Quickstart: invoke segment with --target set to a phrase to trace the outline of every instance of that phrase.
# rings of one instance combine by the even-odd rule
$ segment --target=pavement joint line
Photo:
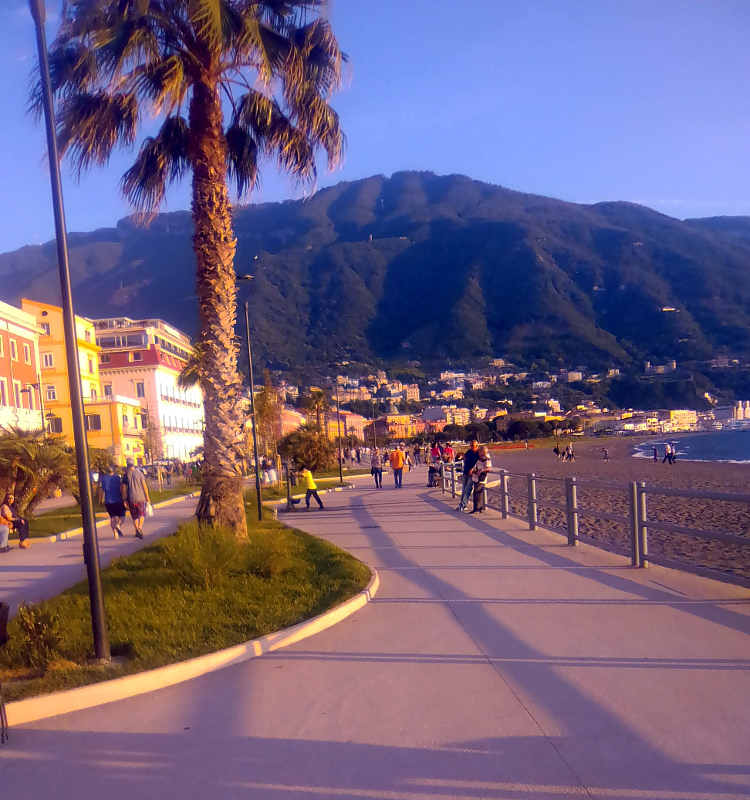
[[[146,671],[85,686],[13,702],[7,704],[8,723],[12,726],[25,724],[71,712],[99,706],[159,690],[238,664],[299,642],[327,629],[349,617],[374,599],[379,589],[380,579],[376,569],[370,567],[372,576],[366,588],[345,602],[313,618],[248,642],[185,661]]]

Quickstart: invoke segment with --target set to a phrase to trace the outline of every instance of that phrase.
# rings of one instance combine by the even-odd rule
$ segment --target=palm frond
[[[58,137],[61,153],[67,154],[79,173],[94,164],[105,165],[115,146],[119,144],[130,146],[134,143],[138,124],[138,103],[133,95],[98,91],[94,93],[83,92],[70,94],[62,100],[58,113]]]
[[[242,198],[256,187],[259,179],[258,162],[258,148],[256,140],[248,130],[236,124],[232,124],[225,133],[228,150],[228,165],[229,177],[235,182],[238,198]]]
[[[166,189],[169,184],[182,178],[190,168],[190,130],[187,122],[182,116],[169,116],[155,136],[146,138],[133,165],[122,178],[121,187],[126,197],[136,208],[149,214],[157,210],[163,199]]]

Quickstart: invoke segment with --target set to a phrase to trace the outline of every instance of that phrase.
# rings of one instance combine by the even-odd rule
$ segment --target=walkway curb
[[[64,541],[73,537],[81,536],[84,528],[80,527],[48,537],[37,537],[41,539],[45,538],[50,542]],[[154,504],[154,508],[160,508],[175,504],[189,498],[194,498],[200,495],[200,490],[188,494],[182,495]],[[109,517],[96,522],[96,527],[105,526],[109,524]]]
[[[9,725],[21,725],[129,698],[178,684],[285,647],[314,635],[342,621],[371,601],[378,591],[379,579],[377,571],[371,567],[372,577],[367,587],[348,601],[316,617],[260,638],[213,653],[152,670],[91,685],[8,703],[7,710]]]

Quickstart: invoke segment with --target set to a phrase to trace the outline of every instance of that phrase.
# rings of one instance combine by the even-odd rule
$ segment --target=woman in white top
[[[487,476],[492,468],[492,463],[487,448],[482,445],[479,449],[479,458],[476,464],[471,471],[470,475],[473,483],[473,510],[469,513],[481,513],[484,509],[484,492]]]

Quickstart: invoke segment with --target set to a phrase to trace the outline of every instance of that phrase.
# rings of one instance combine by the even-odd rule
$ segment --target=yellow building
[[[94,323],[76,315],[76,334],[86,419],[88,446],[107,450],[119,464],[133,457],[137,463],[145,463],[144,439],[144,420],[138,399],[115,395],[103,396],[99,372],[99,355],[101,348],[97,346]],[[39,342],[41,382],[48,432],[62,434],[68,444],[73,445],[72,411],[70,398],[62,314],[61,308],[44,303],[22,299],[22,309],[36,318],[42,330]]]

